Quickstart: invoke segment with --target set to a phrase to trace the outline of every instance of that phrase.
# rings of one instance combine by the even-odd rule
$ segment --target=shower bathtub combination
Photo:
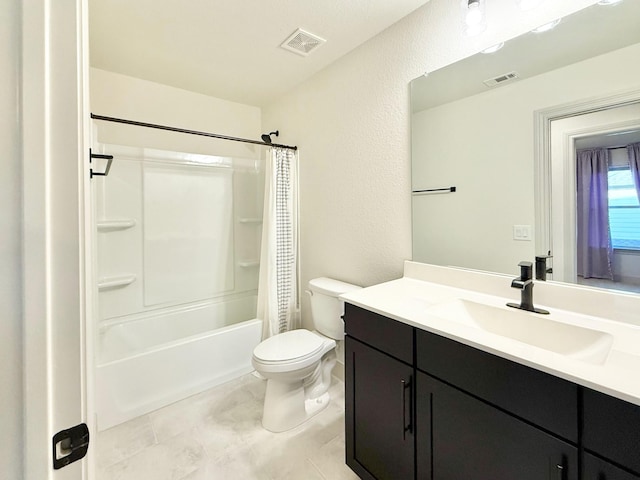
[[[260,341],[262,332],[262,322],[255,319],[241,320],[255,315],[255,296],[222,302],[124,323],[109,328],[100,335],[98,349],[101,355],[96,374],[96,405],[99,430],[103,430],[189,396],[253,371],[250,361],[253,349]]]
[[[97,249],[98,332],[96,340],[95,402],[98,429],[103,430],[250,372],[252,351],[261,340],[262,324],[256,317],[264,174],[260,160],[199,155],[114,145],[99,145],[96,150],[114,157],[109,175],[94,178],[93,204],[96,221]]]

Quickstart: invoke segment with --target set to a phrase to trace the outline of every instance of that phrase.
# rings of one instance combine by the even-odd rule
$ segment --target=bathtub
[[[99,431],[106,429],[253,371],[251,360],[253,349],[261,340],[262,322],[255,319],[256,296],[246,296],[225,301],[209,302],[146,313],[137,317],[101,325],[97,348],[98,355],[95,381],[97,422]]]

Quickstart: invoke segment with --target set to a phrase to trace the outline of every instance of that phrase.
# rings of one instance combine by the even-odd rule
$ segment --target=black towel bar
[[[446,192],[451,193],[456,192],[456,187],[454,186],[450,186],[452,187],[433,189],[414,190],[411,192],[415,194],[418,193],[427,193],[442,192]]]

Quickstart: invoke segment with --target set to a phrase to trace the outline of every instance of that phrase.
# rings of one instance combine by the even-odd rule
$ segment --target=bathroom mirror
[[[627,0],[615,5],[593,5],[564,18],[551,30],[541,33],[530,32],[508,41],[495,53],[480,53],[416,79],[411,82],[412,132],[412,223],[413,261],[513,274],[518,274],[518,262],[546,254],[553,249],[553,213],[571,218],[570,212],[561,210],[572,202],[559,202],[557,197],[574,198],[576,189],[552,187],[552,168],[564,170],[567,178],[576,177],[570,171],[574,145],[552,166],[550,143],[572,141],[596,133],[577,124],[559,140],[553,137],[551,124],[540,124],[540,118],[554,118],[553,112],[575,112],[567,115],[578,119],[588,110],[612,110],[615,103],[640,103],[640,30],[637,26],[640,19],[640,2]],[[613,119],[597,133],[607,147],[640,140],[618,134],[640,131],[639,115],[635,121]],[[618,252],[625,256],[621,261],[640,284],[640,250],[629,249]],[[579,277],[561,277],[559,271],[556,280],[577,281]],[[620,288],[617,281],[599,287]]]

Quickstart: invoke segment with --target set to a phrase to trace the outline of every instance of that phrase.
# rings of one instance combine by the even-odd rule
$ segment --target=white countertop
[[[611,293],[576,286],[534,283],[534,306],[550,310],[550,315],[540,315],[506,307],[506,302],[519,302],[519,292],[511,288],[508,276],[407,262],[403,278],[348,293],[340,297],[347,302],[404,323],[442,336],[633,403],[640,406],[640,300],[639,296]],[[465,300],[506,310],[516,315],[525,315],[534,330],[538,321],[550,320],[607,333],[614,338],[607,356],[600,362],[592,363],[541,348],[481,329],[439,317],[434,306],[447,304],[456,300]],[[607,308],[596,308],[598,316],[585,314],[585,307],[591,302],[604,303]],[[536,288],[540,291],[541,301],[540,305],[536,298]]]

